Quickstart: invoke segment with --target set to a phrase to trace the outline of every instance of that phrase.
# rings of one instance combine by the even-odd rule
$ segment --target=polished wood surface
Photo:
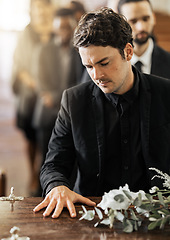
[[[71,219],[66,208],[58,219],[52,219],[51,217],[43,218],[42,214],[43,210],[37,213],[33,213],[33,209],[43,198],[26,198],[22,201],[16,201],[13,205],[9,202],[5,201],[0,201],[0,239],[10,237],[10,233],[9,232],[12,227],[16,226],[20,228],[19,237],[28,236],[32,240],[55,240],[59,239],[66,240],[75,240],[100,239],[104,240],[109,239],[130,240],[159,240],[170,240],[170,227],[168,226],[163,230],[156,230],[148,231],[146,226],[147,225],[143,224],[138,232],[129,233],[123,233],[121,225],[119,222],[116,222],[114,229],[110,229],[109,227],[102,225],[96,228],[93,227],[95,221],[90,222],[85,220],[79,221],[80,216],[79,211],[82,210],[81,205],[76,204],[77,218]],[[98,198],[90,198],[98,203],[101,200]]]

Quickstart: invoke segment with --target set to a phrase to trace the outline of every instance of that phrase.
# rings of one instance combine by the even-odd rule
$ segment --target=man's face
[[[103,47],[101,46],[96,46],[92,45],[88,47],[80,47],[79,50],[83,65],[85,66],[91,78],[98,87],[105,93],[111,93],[113,92],[117,94],[122,94],[129,90],[133,85],[133,78],[131,68],[130,60],[133,54],[133,50],[132,45],[128,43],[124,50],[125,58],[121,57],[119,50],[110,46]]]
[[[62,43],[64,44],[68,44],[72,38],[74,27],[75,25],[76,27],[76,22],[74,22],[74,18],[73,20],[70,16],[65,16],[63,17],[56,17],[53,22],[54,32],[55,30],[56,34],[60,37]]]
[[[152,34],[155,23],[155,18],[153,13],[151,7],[147,1],[143,1],[141,2],[132,2],[124,4],[121,8],[121,12],[127,19],[132,28],[133,32],[134,43],[141,45],[147,42],[148,39],[151,35]]]
[[[46,24],[50,22],[52,24],[53,17],[54,13],[54,8],[52,4],[44,2],[40,0],[36,0],[35,2],[34,0],[31,6],[31,12],[32,20],[34,24],[38,24],[41,25]]]

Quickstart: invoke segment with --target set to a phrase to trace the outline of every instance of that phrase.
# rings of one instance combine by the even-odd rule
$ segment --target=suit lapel
[[[149,73],[154,74],[159,76],[160,75],[159,71],[160,73],[160,66],[159,68],[160,62],[164,61],[163,60],[162,57],[159,53],[158,47],[154,44],[154,48],[152,54],[151,70],[151,72]]]
[[[149,167],[149,132],[150,116],[151,98],[150,90],[147,78],[144,76],[140,74],[140,106],[141,124],[141,135],[142,149],[144,157],[147,167]]]

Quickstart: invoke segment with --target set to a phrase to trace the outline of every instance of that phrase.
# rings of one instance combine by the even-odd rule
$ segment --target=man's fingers
[[[76,202],[80,202],[89,206],[95,206],[96,204],[96,203],[87,198],[80,195],[78,195],[78,198]]]
[[[62,211],[64,207],[67,207],[69,211],[71,217],[76,217],[76,210],[74,204],[75,203],[77,202],[88,205],[89,206],[94,206],[97,204],[96,203],[87,198],[84,197],[72,191],[66,187],[64,186],[60,186],[52,189],[46,197],[40,204],[35,207],[33,211],[36,212],[46,207],[46,209],[43,214],[44,217],[49,216],[52,212],[54,209],[54,213],[52,214],[52,218],[58,218]]]
[[[55,207],[57,203],[56,200],[57,199],[51,199],[51,200],[44,213],[43,214],[44,217],[49,216]]]
[[[35,212],[36,212],[44,208],[48,205],[48,201],[45,199],[32,210]]]
[[[60,199],[56,205],[55,210],[52,216],[52,218],[58,218],[62,211],[64,206],[63,205],[63,201]]]
[[[76,210],[74,205],[73,202],[68,199],[67,198],[66,204],[69,211],[71,217],[76,217]]]

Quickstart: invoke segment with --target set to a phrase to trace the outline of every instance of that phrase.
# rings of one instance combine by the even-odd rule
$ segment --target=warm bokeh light
[[[11,31],[18,31],[23,30],[30,20],[29,13],[29,4],[30,0],[0,0],[0,30]]]

